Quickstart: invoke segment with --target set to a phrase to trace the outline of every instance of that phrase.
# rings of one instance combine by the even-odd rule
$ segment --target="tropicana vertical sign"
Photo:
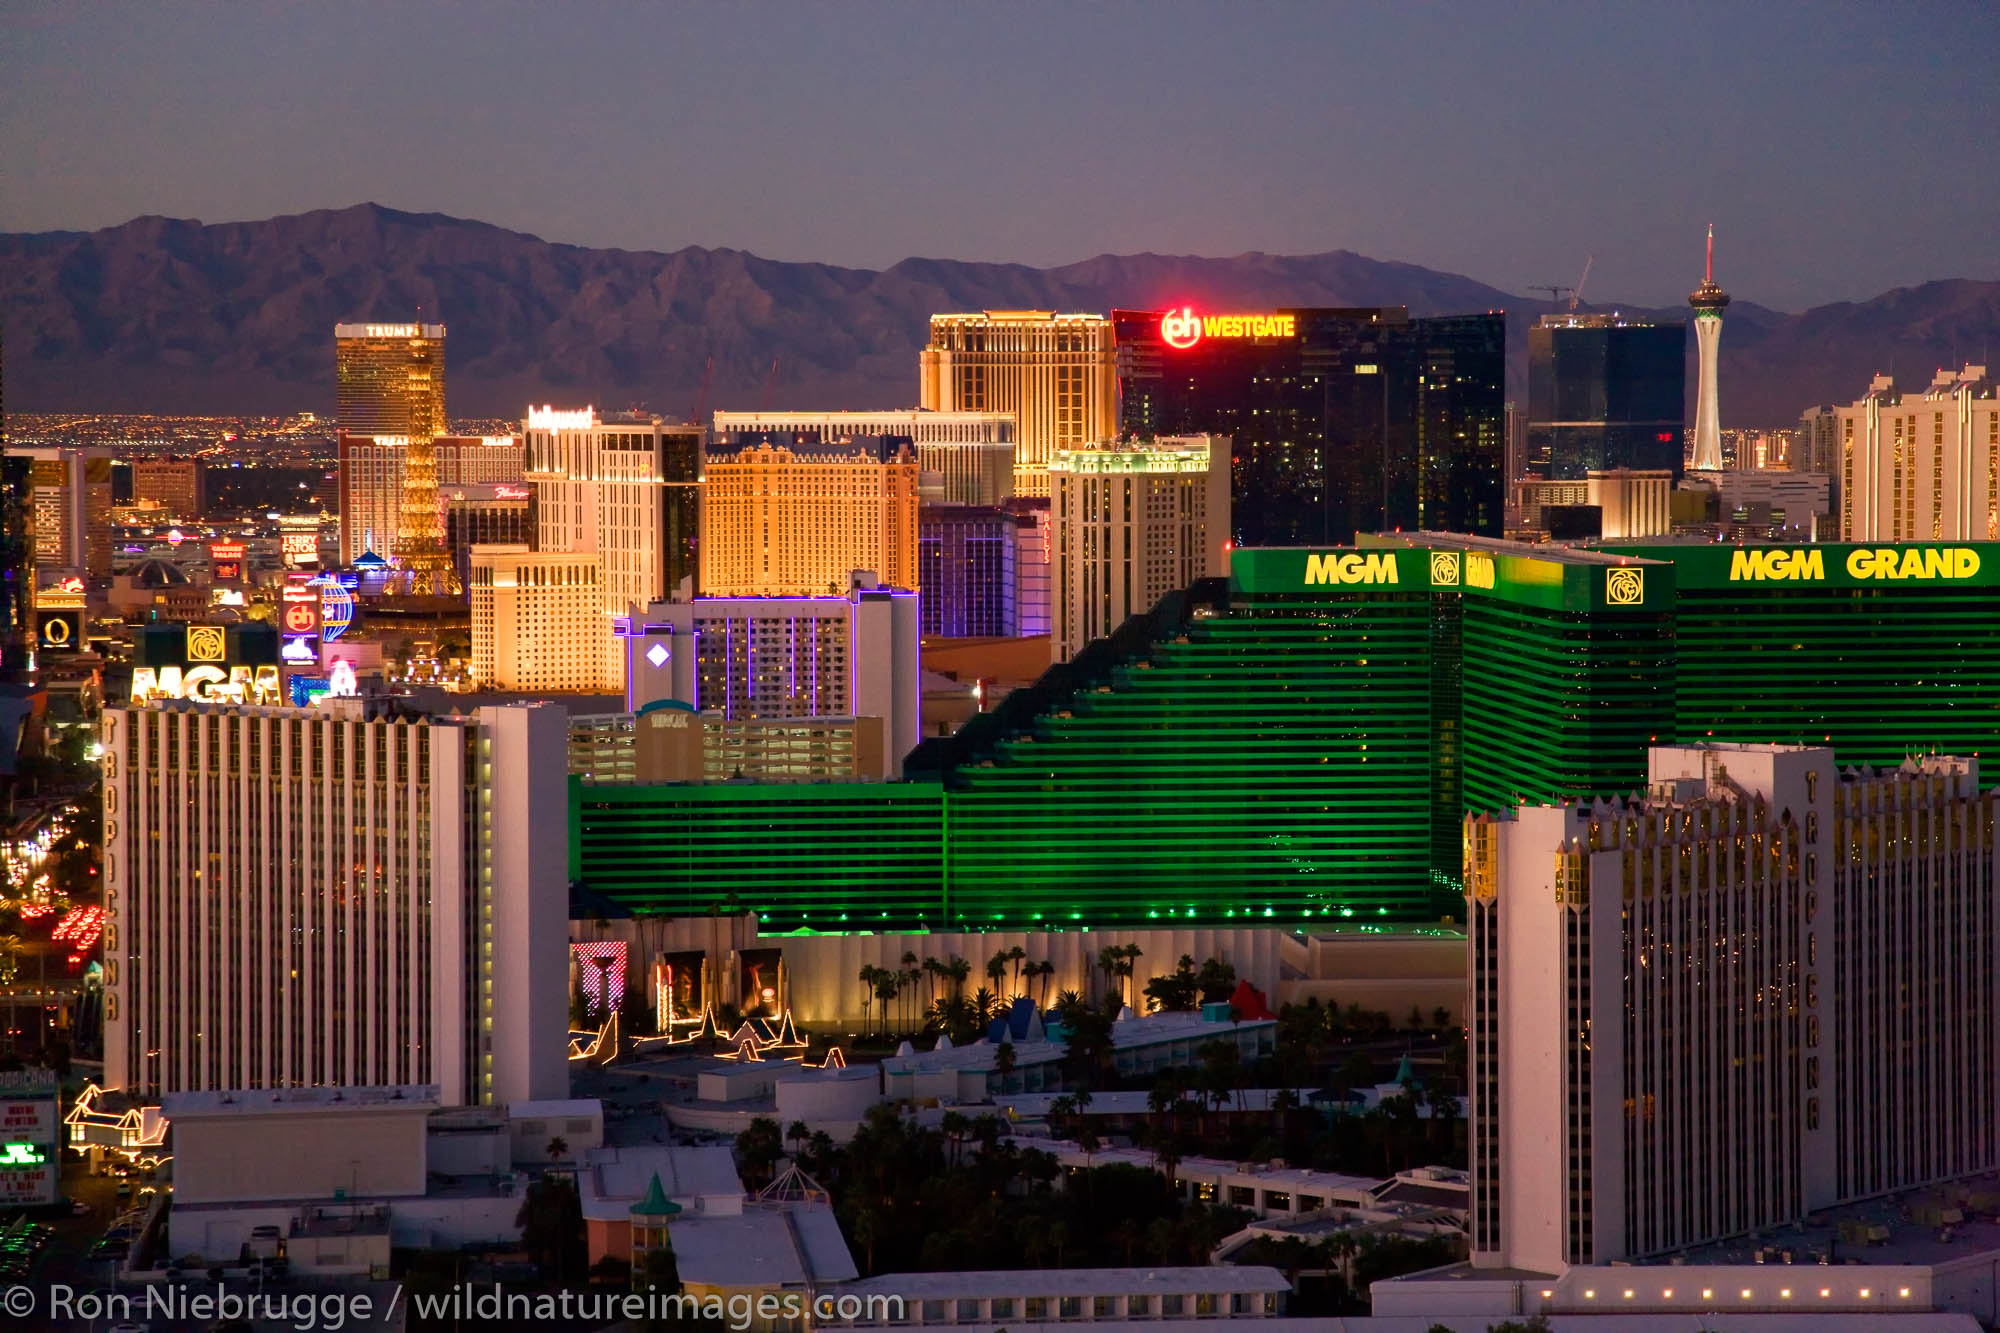
[[[1296,316],[1291,314],[1230,314],[1197,316],[1190,305],[1166,311],[1160,320],[1161,339],[1170,347],[1180,350],[1191,348],[1204,339],[1237,339],[1296,336]]]

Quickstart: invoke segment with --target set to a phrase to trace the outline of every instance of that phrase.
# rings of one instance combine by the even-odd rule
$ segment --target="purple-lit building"
[[[919,513],[918,563],[923,635],[953,637],[1013,637],[1019,633],[1018,598],[1018,529],[1021,519],[1003,509],[977,505],[942,504],[922,506]]]
[[[624,627],[629,707],[636,715],[653,703],[673,701],[730,719],[880,717],[894,770],[920,739],[919,600],[917,593],[877,587],[871,575],[860,575],[845,595],[786,597],[717,597],[655,603],[635,612]],[[652,710],[638,720],[645,725],[673,725],[678,710]]]

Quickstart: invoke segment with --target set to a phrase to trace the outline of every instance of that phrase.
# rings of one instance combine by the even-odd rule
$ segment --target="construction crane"
[[[1569,313],[1573,314],[1577,312],[1581,294],[1594,262],[1594,255],[1589,255],[1578,283],[1570,292],[1568,307]]]
[[[1572,293],[1573,289],[1565,286],[1546,284],[1530,285],[1530,290],[1544,291],[1550,293],[1551,313],[1555,313],[1560,303],[1562,295],[1566,293]],[[1574,302],[1570,308],[1574,309]]]

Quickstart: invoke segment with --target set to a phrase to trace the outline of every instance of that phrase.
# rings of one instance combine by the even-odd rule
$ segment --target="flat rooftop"
[[[1794,1264],[1815,1265],[1822,1254],[1835,1264],[1932,1266],[1962,1261],[1976,1255],[2000,1251],[2000,1222],[1990,1210],[1975,1218],[1967,1209],[1963,1220],[1945,1225],[1920,1220],[1919,1211],[1926,1207],[1956,1207],[1955,1193],[1962,1188],[1990,1196],[2000,1195],[2000,1172],[1830,1209],[1810,1215],[1802,1226],[1788,1226],[1685,1251],[1686,1264],[1755,1264],[1757,1249],[1766,1251],[1765,1264],[1783,1263],[1782,1252],[1791,1251]],[[1887,1238],[1871,1242],[1841,1240],[1842,1225],[1887,1229]],[[1666,1265],[1672,1261],[1667,1255],[1634,1261],[1636,1265]],[[1950,1240],[1941,1239],[1948,1229]]]
[[[1186,1040],[1223,1039],[1244,1031],[1276,1027],[1275,1020],[1210,1021],[1198,1013],[1164,1013],[1119,1019],[1110,1026],[1113,1048],[1127,1050]],[[884,1070],[894,1073],[953,1069],[970,1070],[992,1068],[997,1048],[983,1037],[971,1044],[889,1057],[880,1062]],[[1044,1040],[1013,1041],[1016,1068],[1062,1060],[1067,1054],[1066,1043]]]
[[[1420,530],[1406,533],[1364,534],[1360,541],[1369,544],[1470,551],[1579,565],[1642,565],[1663,563],[1631,555],[1624,555],[1572,545],[1542,544],[1456,533]]]
[[[187,1117],[314,1111],[373,1111],[399,1109],[428,1112],[440,1108],[439,1085],[401,1085],[397,1086],[294,1087],[171,1093],[161,1099],[161,1114],[170,1120]]]
[[[825,1204],[752,1204],[734,1215],[683,1214],[671,1224],[671,1241],[682,1281],[724,1288],[821,1286],[853,1280],[859,1272],[830,1207]]]
[[[843,1285],[837,1294],[902,1296],[911,1301],[1037,1296],[1051,1298],[1113,1294],[1283,1293],[1290,1285],[1278,1269],[1261,1266],[1216,1265],[1142,1268],[1004,1270],[884,1274]]]

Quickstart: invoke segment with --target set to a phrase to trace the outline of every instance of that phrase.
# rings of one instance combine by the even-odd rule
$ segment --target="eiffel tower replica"
[[[463,593],[445,541],[443,519],[438,490],[438,468],[433,436],[413,434],[406,448],[403,473],[403,489],[395,554],[399,565],[408,580],[411,595],[454,597]]]

